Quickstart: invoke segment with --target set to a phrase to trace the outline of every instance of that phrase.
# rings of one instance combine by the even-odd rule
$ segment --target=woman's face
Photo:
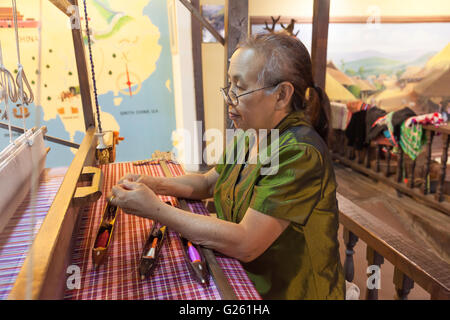
[[[270,90],[274,88],[270,88],[266,90],[260,90],[243,96],[238,98],[239,102],[237,106],[229,105],[228,110],[229,118],[233,121],[235,128],[239,128],[244,130],[251,129],[259,130],[260,129],[272,129],[278,122],[274,122],[275,102],[276,104],[275,96]],[[233,55],[230,60],[228,76],[228,81],[230,85],[230,89],[238,96],[244,93],[263,87],[263,85],[257,83],[259,73],[262,68],[262,59],[257,55],[253,49],[238,49]]]

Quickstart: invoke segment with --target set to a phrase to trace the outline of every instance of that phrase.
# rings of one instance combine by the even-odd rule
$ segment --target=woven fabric
[[[422,147],[427,143],[427,139],[423,132],[422,125],[416,124],[409,126],[406,125],[405,121],[401,126],[401,131],[400,144],[404,152],[413,160],[415,160],[422,150]]]
[[[112,187],[123,176],[127,173],[147,174],[156,176],[164,174],[159,164],[147,164],[135,166],[131,163],[115,163],[101,166],[104,176],[103,194],[101,198],[85,210],[77,234],[72,259],[72,265],[79,266],[81,273],[81,284],[80,289],[66,290],[65,299],[134,300],[146,299],[195,300],[220,299],[220,294],[212,278],[208,287],[204,287],[197,283],[190,273],[184,258],[180,241],[175,232],[169,230],[167,240],[161,251],[159,262],[152,275],[147,279],[141,280],[138,271],[139,262],[144,244],[152,226],[152,220],[126,214],[119,210],[112,241],[110,245],[105,263],[95,270],[92,263],[91,252],[106,203],[106,198]],[[261,299],[246,273],[238,261],[227,257],[217,257],[218,261],[236,294],[239,299]],[[187,201],[193,212],[201,214],[208,214],[201,201]],[[169,164],[169,168],[174,175],[184,174],[181,166],[174,164]],[[173,197],[161,196],[162,201],[169,201],[173,204],[175,200]]]
[[[0,300],[7,299],[25,259],[33,239],[40,227],[64,178],[67,168],[45,169],[41,175],[38,189],[35,198],[29,193],[13,215],[0,235]]]

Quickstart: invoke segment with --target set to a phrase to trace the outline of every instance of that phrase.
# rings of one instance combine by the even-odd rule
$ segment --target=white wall
[[[176,29],[175,39],[172,41],[175,45],[172,49],[173,77],[174,81],[176,124],[178,134],[175,136],[178,154],[178,160],[184,165],[186,170],[191,171],[195,171],[199,169],[198,163],[200,159],[199,140],[195,123],[196,119],[195,102],[195,95],[193,81],[193,68],[191,30],[191,14],[179,0],[168,0],[168,7],[174,4],[176,22],[169,27]]]

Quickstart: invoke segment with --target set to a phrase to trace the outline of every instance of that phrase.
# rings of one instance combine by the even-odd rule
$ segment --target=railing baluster
[[[417,159],[413,160],[412,164],[411,171],[410,181],[408,181],[409,186],[411,189],[414,188],[415,184],[415,170],[416,164],[416,160]]]
[[[446,171],[448,156],[449,140],[449,136],[450,135],[446,134],[442,136],[443,146],[443,150],[441,158],[441,169],[438,189],[435,197],[438,202],[442,202],[444,199],[443,192],[444,194],[444,188],[446,175]]]
[[[346,153],[347,146],[345,142],[346,142],[345,139],[345,134],[341,134],[340,137],[340,148],[341,146],[340,152],[341,156],[344,156]]]
[[[354,264],[353,257],[354,251],[353,249],[356,244],[358,240],[358,237],[350,231],[348,229],[344,228],[344,242],[346,246],[346,256],[344,264],[345,279],[350,282],[352,282],[354,277]]]
[[[370,276],[367,282],[366,300],[378,300],[378,290],[380,286],[381,279],[379,277],[381,273],[380,273],[379,269],[384,262],[384,257],[377,252],[373,249],[367,245],[366,257],[368,262],[369,267],[372,266],[378,266],[378,273],[375,269],[373,272],[375,272]],[[374,281],[373,283],[369,281],[369,279]]]
[[[399,147],[399,153],[397,156],[397,183],[402,184],[403,182],[403,177],[404,159],[404,153],[401,147]],[[402,197],[403,194],[397,189],[396,192],[398,197]]]
[[[426,163],[424,179],[423,193],[424,195],[428,194],[430,190],[429,189],[430,179],[429,175],[431,160],[432,146],[432,142],[435,132],[430,130],[426,130],[427,138],[427,146]]]
[[[370,147],[369,145],[366,149],[365,155],[366,159],[366,168],[370,168],[369,169],[371,168],[370,157]]]
[[[364,157],[365,153],[365,151],[363,148],[362,150],[358,150],[358,164],[362,164],[363,162]]]
[[[401,147],[400,146],[399,151],[397,165],[397,181],[398,183],[402,183],[403,181],[403,170],[404,162],[404,153]]]
[[[346,154],[346,155],[349,160],[353,160],[355,158],[354,155],[354,150],[355,150],[353,146],[349,146],[347,151]]]
[[[411,289],[414,287],[414,281],[402,272],[397,268],[395,266],[394,271],[394,277],[393,281],[395,286],[396,294],[395,299],[398,300],[407,300]]]
[[[385,176],[388,177],[390,176],[390,167],[391,155],[391,151],[390,147],[386,147],[387,151],[387,160],[386,171]]]
[[[376,148],[376,172],[380,172],[380,165],[381,151],[381,147],[382,149],[381,145],[378,145],[377,143]]]

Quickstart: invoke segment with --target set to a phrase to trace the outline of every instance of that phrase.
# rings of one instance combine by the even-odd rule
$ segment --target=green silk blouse
[[[214,192],[214,199],[218,218],[237,223],[241,221],[249,207],[262,213],[291,222],[285,230],[265,252],[249,263],[243,263],[244,268],[258,291],[264,299],[345,299],[345,282],[339,254],[338,231],[338,212],[336,194],[336,182],[331,159],[326,144],[306,120],[303,112],[293,112],[283,119],[277,127],[279,134],[278,140],[268,135],[266,154],[277,154],[279,159],[276,174],[268,174],[260,170],[275,167],[267,160],[248,161],[247,166],[238,159],[242,152],[246,155],[243,159],[248,160],[248,141],[243,134],[238,135],[234,142],[230,144],[216,168],[219,175]],[[274,141],[278,141],[278,148],[270,144]]]

